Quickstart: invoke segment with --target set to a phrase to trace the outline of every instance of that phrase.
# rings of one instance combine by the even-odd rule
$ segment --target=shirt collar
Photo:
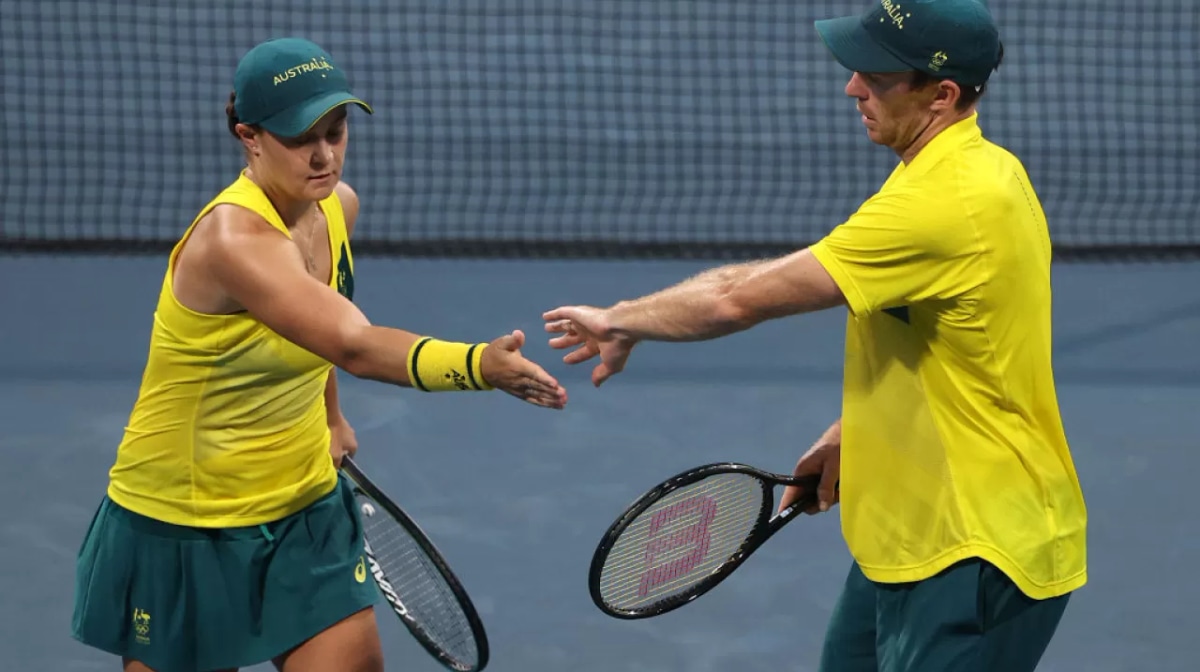
[[[923,168],[937,163],[948,154],[961,147],[982,137],[982,133],[978,123],[978,112],[973,112],[971,115],[949,126],[941,131],[922,148],[912,162],[905,167],[905,172]]]

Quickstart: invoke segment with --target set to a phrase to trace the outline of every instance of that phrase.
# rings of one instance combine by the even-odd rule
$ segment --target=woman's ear
[[[261,147],[257,130],[246,124],[239,123],[235,128],[238,137],[247,151],[256,156],[261,155]]]

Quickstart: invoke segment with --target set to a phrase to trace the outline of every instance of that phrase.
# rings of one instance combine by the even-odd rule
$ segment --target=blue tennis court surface
[[[356,299],[374,322],[465,340],[487,340],[510,328],[524,328],[531,339],[526,351],[567,384],[572,400],[563,413],[536,409],[497,394],[427,395],[342,376],[342,404],[360,439],[359,462],[429,531],[473,596],[489,632],[495,672],[770,672],[814,670],[824,626],[850,561],[833,514],[797,521],[758,552],[736,575],[695,603],[661,618],[626,622],[603,616],[589,601],[585,575],[596,541],[622,508],[649,486],[680,470],[708,461],[733,460],[784,472],[838,414],[844,312],[836,311],[773,323],[727,339],[703,344],[639,346],[626,372],[595,391],[587,381],[589,367],[566,368],[546,343],[539,314],[562,303],[607,303],[671,283],[709,264],[685,262],[564,262],[360,259]],[[1192,485],[1200,468],[1200,265],[1058,265],[1055,270],[1056,368],[1060,401],[1090,510],[1090,584],[1076,595],[1040,670],[1063,672],[1163,672],[1197,670],[1200,538]],[[0,451],[7,463],[0,476],[0,501],[8,515],[0,528],[0,669],[58,672],[119,669],[118,661],[74,642],[69,636],[75,551],[106,484],[106,474],[137,388],[163,260],[0,256]],[[380,613],[389,670],[440,670],[393,618]]]

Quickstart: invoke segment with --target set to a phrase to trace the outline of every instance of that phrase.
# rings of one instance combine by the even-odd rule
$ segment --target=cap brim
[[[864,29],[860,15],[818,21],[814,23],[816,30],[837,61],[844,67],[854,72],[875,73],[901,72],[915,69],[881,47]]]
[[[369,104],[348,92],[342,91],[333,91],[316,96],[262,121],[259,125],[275,135],[286,138],[292,138],[302,135],[333,109],[346,104],[356,104],[369,114],[373,114],[373,110]]]

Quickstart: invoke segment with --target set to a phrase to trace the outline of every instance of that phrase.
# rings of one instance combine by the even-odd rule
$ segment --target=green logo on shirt
[[[884,312],[907,324],[910,324],[909,310],[907,306],[893,307],[895,308],[884,309]]]
[[[342,242],[341,249],[337,266],[337,291],[348,299],[353,300],[354,288],[354,278],[350,260],[348,248],[346,242]]]

